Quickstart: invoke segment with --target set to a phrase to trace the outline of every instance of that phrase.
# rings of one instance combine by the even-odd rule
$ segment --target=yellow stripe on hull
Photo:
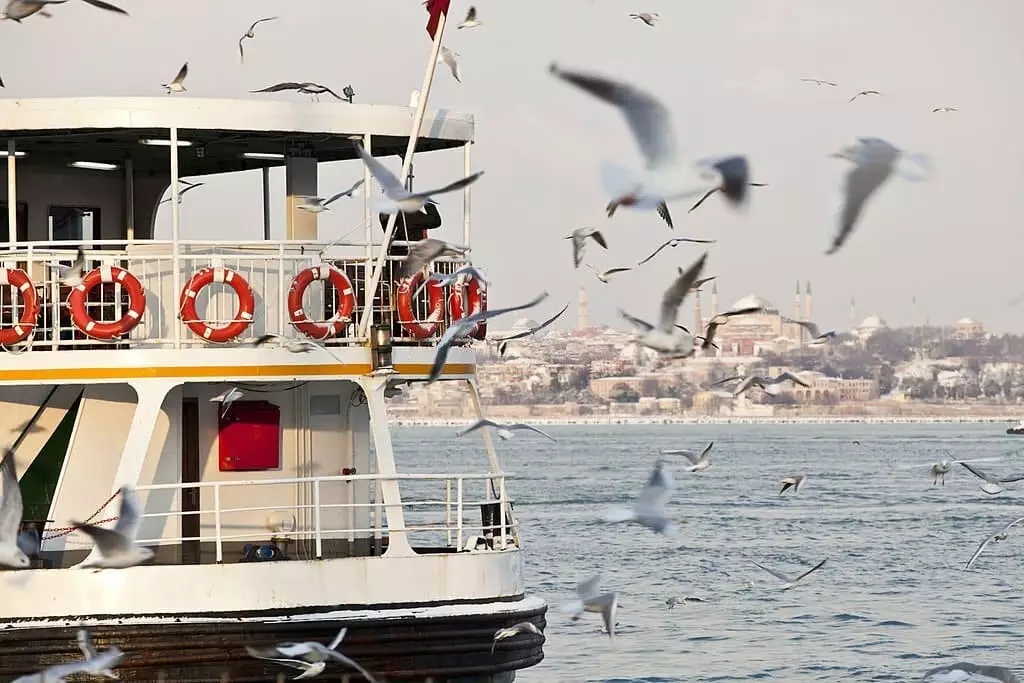
[[[25,382],[76,382],[167,378],[222,379],[227,380],[239,377],[342,376],[368,375],[372,370],[370,364],[361,363],[327,364],[192,366],[81,368],[18,369],[0,370],[0,383]],[[426,363],[404,363],[393,366],[397,375],[428,375],[433,365]],[[476,366],[466,363],[452,363],[444,366],[443,375],[472,375]]]

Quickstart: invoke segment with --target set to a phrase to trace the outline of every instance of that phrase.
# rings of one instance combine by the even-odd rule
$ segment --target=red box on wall
[[[281,465],[280,450],[281,435],[280,430],[280,407],[266,401],[235,401],[229,405],[228,410],[219,418],[219,471],[246,471],[279,469]]]

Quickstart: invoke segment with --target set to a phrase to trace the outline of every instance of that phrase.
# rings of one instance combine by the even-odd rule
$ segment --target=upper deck
[[[5,241],[0,261],[0,309],[0,352],[33,352],[14,359],[11,353],[0,353],[0,383],[17,381],[4,368],[52,367],[57,350],[108,350],[112,351],[193,350],[247,345],[263,334],[318,341],[358,365],[364,355],[374,366],[370,344],[395,344],[396,365],[405,357],[429,364],[429,351],[402,347],[431,346],[451,320],[475,306],[462,285],[403,292],[397,273],[409,243],[426,235],[425,230],[404,232],[400,219],[389,247],[383,244],[383,222],[370,203],[380,190],[354,151],[354,139],[376,156],[403,156],[415,110],[397,106],[187,98],[98,98],[0,100],[0,155],[7,158],[7,183],[0,190],[0,233]],[[181,240],[180,179],[247,171],[263,168],[263,240],[220,239],[240,197],[225,195],[222,209],[202,217],[204,240]],[[339,240],[321,238],[318,213],[301,209],[305,196],[329,197],[342,188],[320,189],[317,168],[322,161],[350,164],[352,181],[363,177],[361,225]],[[443,110],[425,113],[415,151],[457,150],[447,177],[469,172],[474,117]],[[470,247],[469,192],[466,187],[461,201],[445,201],[443,216],[420,214],[435,237]],[[285,168],[285,240],[271,240],[269,168]],[[80,247],[85,255],[84,275],[95,269],[97,285],[78,293],[56,265],[71,266]],[[296,275],[321,264],[334,279],[314,280],[293,299]],[[154,239],[161,203],[171,212],[171,239]],[[450,273],[467,259],[439,259],[430,270]],[[311,334],[296,327],[296,320],[308,319],[316,328]],[[218,330],[233,325],[239,332],[224,340]],[[245,285],[252,291],[251,306],[245,307]],[[453,361],[472,359],[470,354],[455,354]],[[134,297],[129,276],[139,282]],[[206,285],[202,280],[205,270],[214,281]],[[379,266],[378,285],[370,287]],[[401,313],[403,295],[410,305]]]

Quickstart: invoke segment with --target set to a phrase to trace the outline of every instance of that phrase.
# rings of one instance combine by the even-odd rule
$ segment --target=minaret
[[[811,284],[809,280],[806,283],[805,291],[804,306],[805,314],[803,320],[809,321],[813,321],[813,305]]]
[[[801,314],[802,314],[801,290],[799,280],[796,281],[796,290],[793,320],[802,320]],[[797,327],[796,332],[798,345],[802,347],[803,343],[804,331],[802,327],[796,326],[791,327]]]
[[[857,321],[856,314],[856,310],[854,297],[851,296],[850,303],[850,309],[849,313],[850,319],[850,331],[856,330]]]
[[[700,291],[698,290],[694,292],[695,302],[695,311],[694,328],[691,330],[694,335],[702,335],[704,327],[701,305]],[[701,355],[699,348],[695,355]]]
[[[712,317],[717,316],[719,311],[718,310],[718,300],[717,281],[714,280],[711,295],[711,299]]]
[[[578,308],[577,315],[577,330],[583,330],[588,328],[588,306],[587,293],[585,287],[581,286],[579,290]]]

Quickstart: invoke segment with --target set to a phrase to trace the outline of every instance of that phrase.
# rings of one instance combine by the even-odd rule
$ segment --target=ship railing
[[[86,272],[102,266],[115,266],[131,273],[140,283],[146,296],[145,310],[138,324],[123,337],[105,341],[91,338],[73,324],[68,302],[72,288],[61,283],[61,267],[70,266],[76,258],[78,245],[65,242],[19,242],[14,249],[0,253],[0,267],[23,270],[29,276],[41,307],[32,336],[2,351],[116,348],[187,348],[211,345],[191,331],[180,315],[181,292],[200,269],[211,267],[232,269],[252,287],[255,303],[252,322],[237,338],[217,346],[244,345],[267,333],[287,338],[308,338],[293,325],[286,300],[294,278],[302,270],[322,263],[334,266],[350,279],[356,306],[341,334],[318,341],[327,346],[365,345],[368,335],[359,335],[358,324],[368,305],[372,307],[371,325],[389,327],[394,344],[430,344],[441,336],[452,321],[447,295],[437,330],[433,337],[420,341],[399,323],[396,306],[398,273],[405,255],[388,255],[385,272],[371,300],[367,293],[368,276],[382,245],[349,242],[269,241],[180,241],[176,259],[171,242],[151,240],[94,240],[82,242]],[[240,300],[227,284],[215,283],[202,288],[195,298],[198,317],[215,328],[235,321]],[[84,309],[97,322],[117,322],[131,309],[128,290],[117,282],[100,284],[89,293]],[[339,309],[343,295],[329,282],[313,281],[304,296],[303,310],[312,322],[329,322]],[[14,286],[0,286],[0,328],[9,328],[21,318],[25,302]],[[413,298],[414,323],[426,324],[433,321],[425,292]],[[449,275],[470,261],[448,257],[436,260],[429,270]],[[412,243],[394,239],[392,251],[403,251]]]
[[[380,554],[383,540],[392,532],[405,532],[413,549],[458,553],[483,546],[496,551],[518,547],[518,527],[507,495],[506,480],[515,476],[503,472],[452,474],[401,473],[392,475],[362,474],[141,485],[135,490],[152,498],[159,492],[176,492],[179,501],[187,490],[198,490],[201,502],[198,510],[175,510],[143,513],[142,529],[166,527],[166,518],[200,517],[199,535],[163,535],[138,539],[138,544],[166,546],[193,542],[214,544],[214,561],[221,564],[225,559],[225,544],[266,541],[296,543],[300,559],[321,559],[344,554],[326,546],[348,541],[345,556],[351,556],[351,545],[361,540],[371,542],[360,554]],[[246,499],[259,498],[270,487],[301,492],[300,502],[265,505],[226,505],[232,491],[245,490]],[[404,526],[392,526],[386,517],[380,486],[381,482],[400,481]],[[294,524],[271,527],[265,522],[267,513],[294,513]],[[327,502],[341,491],[346,492],[346,502]],[[479,524],[467,515],[479,509]],[[357,490],[365,500],[355,500]],[[476,487],[482,498],[471,492]]]

